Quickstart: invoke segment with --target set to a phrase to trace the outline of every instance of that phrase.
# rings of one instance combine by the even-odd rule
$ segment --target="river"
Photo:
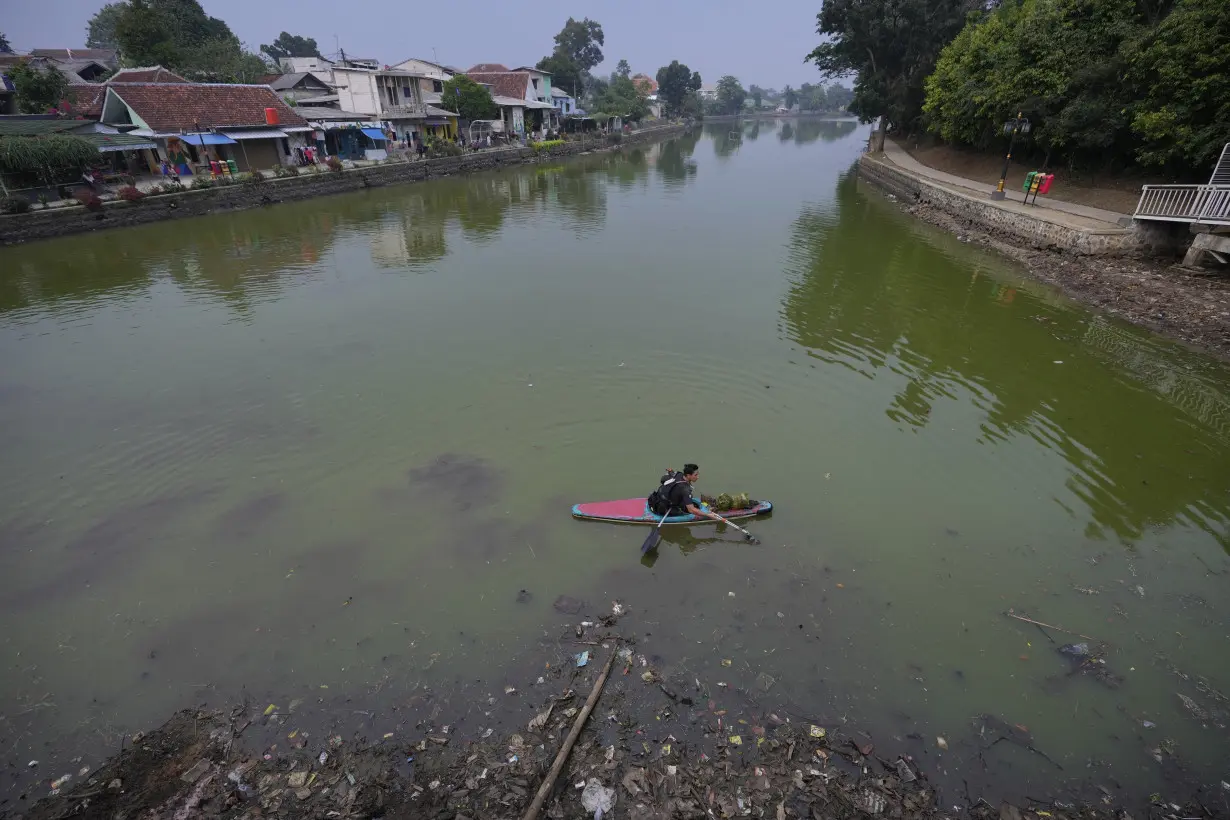
[[[867,130],[848,121],[721,122],[659,144],[540,165],[0,249],[0,701],[7,798],[116,748],[120,734],[152,726],[183,705],[302,700],[368,710],[465,685],[497,695],[570,620],[551,608],[560,593],[585,599],[596,612],[621,599],[646,651],[672,673],[731,684],[815,719],[862,728],[886,753],[911,752],[958,796],[962,778],[987,799],[1101,786],[1122,800],[1140,800],[1179,778],[1217,783],[1230,756],[1224,693],[1230,692],[1230,369],[1214,360],[1072,303],[998,256],[919,223],[852,173]],[[709,527],[669,532],[655,557],[639,560],[643,530],[571,520],[571,503],[648,494],[664,467],[699,462],[702,492],[741,491],[776,502],[771,517],[750,522],[760,547]],[[1057,645],[1080,639],[1007,618],[1008,610],[1107,642],[1107,668],[1120,686],[1073,671]],[[983,714],[1028,727],[1035,750],[980,743],[970,718]],[[1214,716],[1193,718],[1180,693]]]

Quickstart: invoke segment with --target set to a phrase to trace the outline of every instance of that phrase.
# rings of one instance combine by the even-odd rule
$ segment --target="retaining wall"
[[[909,202],[918,202],[934,206],[951,215],[974,224],[991,233],[1001,235],[1016,243],[1039,249],[1064,251],[1087,256],[1167,256],[1178,253],[1191,238],[1186,225],[1159,227],[1138,222],[1131,228],[1111,228],[1100,230],[1070,226],[996,206],[989,200],[967,195],[936,184],[880,159],[864,154],[858,162],[859,175],[875,185]]]
[[[326,170],[302,173],[297,177],[271,178],[259,183],[239,183],[146,198],[138,203],[107,202],[101,212],[90,212],[79,206],[31,211],[25,214],[0,216],[0,244],[12,244],[90,231],[197,216],[224,210],[238,210],[359,190],[363,188],[388,186],[530,163],[545,159],[620,148],[658,140],[683,132],[687,126],[678,125],[643,129],[623,136],[621,143],[613,146],[599,140],[571,141],[543,152],[520,148],[466,154],[462,156],[361,167],[334,173]]]

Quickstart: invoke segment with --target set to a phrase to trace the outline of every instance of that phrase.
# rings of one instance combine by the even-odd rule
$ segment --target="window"
[[[537,78],[533,78],[532,81],[533,88],[538,91],[539,85],[539,81]]]
[[[433,88],[434,93],[441,93],[443,90],[443,83],[439,80],[433,80],[432,82]]]
[[[412,101],[414,98],[414,96],[409,85],[405,85],[402,90],[403,92],[403,96],[406,101]]]
[[[285,156],[291,156],[291,151],[288,138],[282,138],[281,141],[283,152]]]

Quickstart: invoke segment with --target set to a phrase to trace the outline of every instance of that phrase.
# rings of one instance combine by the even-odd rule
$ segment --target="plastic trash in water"
[[[53,791],[59,790],[64,785],[72,779],[72,774],[65,774],[54,780],[50,784]]]
[[[586,650],[576,655],[576,665],[578,668],[586,666],[589,660],[589,651]]]
[[[1088,643],[1083,642],[1064,645],[1060,647],[1057,651],[1062,654],[1077,658],[1087,657],[1090,653]]]
[[[586,784],[581,796],[582,807],[588,812],[593,812],[595,820],[600,820],[604,814],[611,811],[617,802],[617,794],[613,788],[604,787],[598,779],[592,777]]]
[[[319,756],[318,760],[320,765],[324,765],[329,757],[326,751],[322,751]]]

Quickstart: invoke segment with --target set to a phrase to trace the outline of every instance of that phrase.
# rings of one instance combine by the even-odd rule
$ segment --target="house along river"
[[[866,131],[849,121],[719,123],[662,144],[485,174],[0,249],[0,699],[5,807],[117,749],[121,735],[154,726],[182,706],[305,702],[378,739],[429,693],[434,716],[464,737],[484,725],[522,731],[529,712],[504,686],[527,687],[577,619],[552,608],[561,593],[586,601],[591,618],[620,599],[631,613],[620,623],[662,671],[794,715],[866,733],[885,757],[912,753],[953,804],[986,799],[1111,794],[1128,805],[1181,784],[1228,780],[1230,665],[1230,368],[1076,304],[1028,280],[1006,260],[917,222],[852,174]],[[750,522],[760,547],[709,527],[669,531],[655,558],[640,560],[645,530],[571,520],[571,503],[648,494],[664,467],[700,462],[702,492],[744,491],[778,505],[771,517]],[[1056,650],[1068,642],[1105,643],[1105,675],[1085,674]],[[1093,637],[1094,641],[1007,618],[1007,610]],[[1019,723],[1029,744],[990,742]]]

